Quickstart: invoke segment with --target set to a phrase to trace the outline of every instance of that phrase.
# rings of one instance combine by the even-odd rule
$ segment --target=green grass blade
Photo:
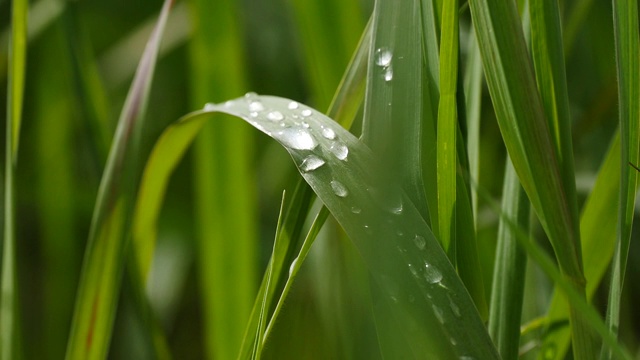
[[[464,92],[466,96],[467,124],[468,134],[466,148],[469,155],[469,175],[472,182],[478,183],[480,172],[480,132],[483,76],[482,67],[482,62],[478,45],[475,34],[475,30],[471,28],[467,45],[468,57],[464,81]],[[476,189],[471,187],[471,196],[473,216],[477,222],[478,202],[478,197]]]
[[[524,291],[526,265],[527,261],[526,254],[517,242],[515,234],[506,222],[501,221],[499,226],[496,252],[488,329],[491,336],[503,359],[518,359],[520,331],[520,324]],[[529,225],[530,205],[522,188],[511,162],[507,160],[502,197],[502,211],[505,216],[515,220],[518,227],[527,229]]]
[[[440,69],[440,98],[438,110],[437,141],[437,171],[439,232],[437,236],[453,264],[456,264],[456,215],[455,211],[456,201],[457,149],[456,145],[458,116],[456,94],[458,74],[459,25],[458,14],[458,0],[444,2],[442,18],[440,57],[441,64]]]
[[[253,138],[249,128],[238,122],[218,121],[207,124],[196,142],[194,152],[194,192],[198,251],[197,264],[200,276],[200,288],[204,317],[204,342],[207,356],[211,358],[231,359],[237,356],[256,292],[258,247],[257,230],[257,194],[252,190],[255,176],[253,164]],[[209,1],[191,0],[191,19],[194,26],[190,47],[192,100],[191,106],[197,108],[209,101],[221,101],[244,93],[246,84],[241,29],[237,15],[241,9],[236,1]]]
[[[618,213],[618,199],[621,173],[619,160],[620,148],[620,137],[619,132],[614,138],[600,169],[594,186],[583,208],[580,225],[582,237],[582,249],[585,266],[585,276],[587,280],[586,294],[588,299],[592,299],[607,270],[614,252],[616,237],[617,216],[611,216]],[[568,327],[554,328],[548,328],[541,347],[541,354],[553,359],[559,360],[564,359],[570,343],[570,331]],[[556,290],[547,313],[547,322],[551,324],[569,320],[568,305],[565,297]]]
[[[580,247],[580,235],[573,206],[568,195],[572,190],[567,189],[559,167],[558,156],[554,150],[554,140],[545,118],[542,101],[536,87],[532,66],[526,47],[524,36],[515,4],[508,2],[494,2],[483,0],[470,1],[471,12],[482,55],[485,73],[502,135],[509,154],[523,186],[544,229],[550,240],[563,273],[577,288],[579,292],[584,294],[585,281],[583,272]],[[572,329],[576,358],[593,359],[591,335],[582,317],[572,308]]]
[[[640,158],[640,108],[637,103],[640,98],[640,67],[638,61],[640,57],[640,40],[637,1],[621,0],[613,0],[614,24],[614,33],[616,41],[616,58],[617,68],[619,116],[621,140],[621,171],[618,218],[617,235],[617,241],[611,269],[611,283],[609,292],[607,314],[607,324],[612,332],[617,336],[620,317],[620,301],[627,263],[635,204],[638,174],[629,164],[639,165]],[[611,358],[611,354],[603,350],[601,358]]]
[[[120,282],[126,258],[125,251],[137,182],[139,177],[137,173],[139,139],[143,125],[142,121],[145,109],[160,41],[172,1],[168,0],[164,4],[157,26],[149,41],[130,90],[121,115],[113,144],[102,180],[95,208],[80,280],[71,332],[67,348],[67,359],[100,359],[106,357],[110,340]]]
[[[419,3],[415,0],[394,1],[390,0],[380,0],[375,3],[373,18],[373,37],[370,54],[362,138],[379,157],[385,172],[399,174],[404,188],[417,206],[424,218],[428,218],[428,213],[421,167],[421,120],[423,112],[422,77],[422,45],[420,11]]]
[[[287,0],[292,9],[293,20],[298,30],[299,42],[305,62],[307,76],[313,102],[319,108],[323,109],[328,107],[344,69],[350,59],[351,53],[357,43],[364,25],[363,18],[359,2],[351,0],[346,1],[338,0]]]
[[[487,334],[466,291],[419,213],[406,198],[402,198],[403,210],[393,220],[393,226],[382,225],[388,213],[398,212],[395,203],[380,202],[380,192],[395,194],[398,190],[385,190],[385,186],[399,186],[372,180],[376,173],[372,167],[370,151],[351,135],[329,119],[303,106],[293,110],[288,110],[289,100],[264,96],[252,100],[240,99],[208,109],[230,112],[243,118],[287,147],[306,180],[340,223],[359,249],[375,278],[387,293],[398,301],[397,310],[404,320],[408,314],[414,319],[424,319],[413,325],[424,335],[421,339],[445,351],[454,351],[459,355],[472,355],[484,358],[493,358],[496,352],[487,340]],[[260,101],[266,109],[252,117],[249,107],[252,101]],[[308,169],[308,164],[317,160],[325,162],[315,170]],[[455,338],[455,350],[440,340]],[[283,121],[270,121],[276,111],[282,115]],[[195,113],[187,117],[197,122],[201,113]],[[434,268],[439,270],[434,279],[431,275]],[[452,303],[450,309],[437,307]],[[310,128],[303,127],[300,121],[305,121]],[[428,257],[421,249],[429,248]],[[407,234],[395,229],[406,229]],[[394,238],[398,241],[380,241]],[[418,265],[426,262],[431,266]],[[414,271],[420,276],[415,278]],[[285,123],[284,128],[278,123]],[[359,210],[353,211],[355,205]]]
[[[17,162],[17,157],[25,82],[26,62],[28,0],[17,0],[12,2],[10,53],[9,60],[8,74],[5,165],[4,222],[4,232],[3,241],[0,310],[0,359],[7,360],[19,357],[19,352],[17,348],[19,339],[18,291],[17,280],[15,221],[15,173]]]
[[[501,213],[498,207],[484,190],[478,188],[479,193],[487,202],[494,212],[498,213],[502,219],[511,229],[519,243],[525,250],[529,257],[535,261],[545,273],[550,278],[569,300],[571,306],[579,311],[585,320],[589,325],[602,339],[607,348],[611,349],[614,354],[620,358],[631,360],[632,358],[628,351],[622,347],[611,333],[594,308],[588,304],[583,295],[576,289],[574,284],[568,279],[554,263],[554,262],[546,253],[544,249],[525,233],[525,231],[518,227],[514,220]]]

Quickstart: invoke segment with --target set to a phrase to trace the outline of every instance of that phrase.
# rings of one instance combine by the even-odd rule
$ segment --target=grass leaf
[[[148,43],[135,76],[119,120],[118,126],[105,171],[101,183],[92,221],[77,297],[71,332],[67,349],[67,359],[89,359],[104,358],[107,354],[122,274],[126,258],[126,248],[136,187],[139,177],[137,173],[139,140],[143,124],[143,118],[159,46],[166,20],[173,1],[167,0],[164,4],[158,23]]]

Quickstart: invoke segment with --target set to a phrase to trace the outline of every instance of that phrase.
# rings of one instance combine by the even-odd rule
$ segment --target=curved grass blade
[[[620,299],[624,282],[631,237],[638,177],[637,171],[628,166],[629,163],[638,164],[640,159],[640,108],[637,103],[640,98],[640,67],[638,61],[640,57],[640,36],[638,32],[639,23],[638,16],[638,1],[622,0],[613,0],[614,30],[616,50],[617,78],[618,82],[619,116],[621,140],[621,170],[616,248],[613,259],[611,273],[611,285],[608,298],[607,323],[612,333],[617,337],[620,314]],[[613,356],[603,348],[600,359],[609,359]]]
[[[126,258],[126,246],[137,183],[139,178],[138,159],[139,138],[143,127],[143,118],[162,33],[173,1],[166,0],[156,27],[148,43],[123,108],[105,171],[101,182],[93,216],[77,297],[71,332],[67,349],[67,359],[100,359],[106,357],[110,340],[119,287]]]
[[[584,296],[585,281],[581,256],[579,225],[568,195],[572,190],[567,189],[559,168],[558,155],[554,150],[554,141],[543,112],[542,100],[536,88],[534,76],[526,46],[523,32],[515,4],[511,2],[495,2],[484,0],[475,0],[470,2],[471,13],[480,46],[486,77],[502,136],[517,173],[538,217],[550,240],[563,273]],[[578,312],[571,308],[571,320],[575,354],[577,358],[592,359],[594,355],[592,349],[593,341],[590,330]]]
[[[0,311],[0,359],[7,360],[19,357],[18,345],[19,341],[19,330],[18,293],[17,278],[15,224],[15,172],[17,164],[18,147],[25,82],[27,42],[27,24],[28,0],[17,0],[12,2],[11,33],[8,75],[6,133],[5,168],[4,219],[4,234],[3,238]]]
[[[493,279],[488,330],[503,359],[518,359],[520,331],[520,324],[524,292],[525,276],[527,259],[526,254],[517,241],[514,233],[505,221],[501,221],[499,226]],[[502,211],[505,216],[515,220],[518,227],[526,229],[529,227],[529,211],[530,205],[522,188],[510,160],[507,160],[502,196]]]
[[[485,359],[497,358],[496,352],[466,290],[418,211],[394,182],[379,181],[372,152],[357,139],[328,118],[307,107],[281,98],[263,96],[237,99],[220,105],[208,106],[208,110],[189,114],[165,131],[153,152],[146,174],[156,174],[153,165],[166,169],[158,160],[158,154],[184,151],[210,112],[219,111],[241,117],[258,129],[274,138],[287,148],[305,179],[343,227],[360,252],[376,280],[394,303],[394,313],[402,320],[413,319],[411,339],[418,338],[438,354],[473,356]],[[398,194],[396,201],[389,203],[384,200]],[[398,212],[397,204],[402,204],[402,211]],[[261,106],[263,110],[251,111]]]
[[[617,132],[599,171],[594,187],[584,205],[580,223],[582,238],[582,249],[585,266],[585,276],[587,280],[586,294],[588,299],[592,299],[609,266],[615,248],[617,217],[611,215],[618,213],[618,199],[621,173],[619,160],[620,148],[620,134]],[[568,327],[559,327],[553,328],[548,325],[540,352],[541,358],[545,353],[547,360],[551,358],[557,360],[564,359],[570,344],[570,331]],[[568,305],[565,297],[556,289],[546,316],[550,324],[568,321]]]

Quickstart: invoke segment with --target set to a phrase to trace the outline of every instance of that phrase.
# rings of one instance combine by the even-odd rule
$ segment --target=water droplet
[[[396,232],[396,234],[400,237],[404,236],[404,232],[402,230],[398,229]]]
[[[303,121],[301,123],[302,127],[307,128],[311,127],[310,126],[307,122]]]
[[[263,104],[259,101],[255,100],[257,101],[251,101],[249,104],[249,110],[255,112],[263,111],[265,109]]]
[[[288,109],[293,110],[298,109],[299,105],[297,102],[293,101],[291,101],[288,105]]]
[[[231,100],[224,102],[224,107],[227,108],[232,107],[235,103],[235,101]]]
[[[289,270],[289,277],[291,277],[294,271],[297,264],[299,258],[296,257],[291,264]]]
[[[286,128],[276,133],[277,139],[281,141],[284,145],[290,148],[298,150],[313,150],[317,146],[317,142],[314,137],[310,134],[308,130],[304,129],[292,128]]]
[[[250,112],[250,117],[256,118],[257,116],[258,118],[258,112]]]
[[[457,341],[452,337],[450,339],[450,343],[454,346],[458,345],[457,344]]]
[[[355,206],[351,208],[352,213],[356,214],[360,214],[361,212],[361,208],[357,207],[355,207]]]
[[[385,68],[383,75],[385,81],[388,82],[392,80],[393,78],[393,69],[390,65],[389,67]]]
[[[370,226],[365,224],[364,226],[364,230],[367,234],[371,234],[372,232]]]
[[[331,144],[329,151],[330,150],[334,155],[334,156],[340,160],[346,160],[347,156],[348,156],[349,150],[347,146],[342,143],[338,142]]]
[[[348,191],[346,187],[343,184],[336,180],[332,180],[330,184],[335,194],[336,195],[340,197],[345,197],[348,195]]]
[[[324,165],[325,161],[322,159],[314,155],[308,155],[303,161],[300,167],[302,171],[306,172],[315,170]]]
[[[424,250],[426,246],[426,242],[425,238],[417,234],[416,234],[413,240],[416,246],[419,250]]]
[[[206,103],[204,107],[204,110],[207,111],[211,111],[215,109],[216,105],[213,103]]]
[[[390,296],[390,298],[394,303],[398,303],[398,299],[394,296]]]
[[[283,114],[279,111],[272,111],[267,114],[267,119],[271,121],[282,121],[284,118]]]
[[[442,279],[442,275],[439,270],[425,261],[425,278],[429,283],[434,284],[439,283]]]
[[[443,311],[437,306],[434,304],[433,303],[432,307],[434,314],[438,321],[442,324],[444,324],[445,320]]]
[[[461,312],[459,307],[454,301],[448,293],[449,303],[450,307],[452,311],[456,317],[460,317],[461,316]]]
[[[324,137],[330,140],[331,140],[335,139],[336,135],[333,129],[326,127],[327,128],[323,128],[321,132],[323,136]]]
[[[403,205],[401,201],[400,199],[400,203],[390,209],[391,213],[396,214],[394,215],[399,215],[402,213],[403,209]]]
[[[248,92],[244,95],[245,99],[250,100],[258,96],[258,94],[254,92]]]
[[[390,65],[392,60],[393,55],[391,51],[384,47],[377,49],[375,55],[375,61],[376,65],[384,67],[386,67]]]
[[[476,359],[470,356],[464,355],[463,355],[459,357],[459,360],[474,360]]]
[[[301,115],[304,117],[308,117],[312,115],[312,110],[308,109],[305,109],[301,111]]]

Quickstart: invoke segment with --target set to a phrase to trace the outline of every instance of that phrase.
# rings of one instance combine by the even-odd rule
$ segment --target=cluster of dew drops
[[[315,111],[294,101],[290,101],[287,106],[288,112],[267,109],[255,92],[248,92],[243,99],[248,103],[249,116],[244,118],[256,127],[281,142],[284,146],[296,150],[312,151],[319,145],[316,136],[321,136],[330,141],[329,152],[340,161],[347,161],[349,149],[338,137],[335,131],[328,125],[317,125],[317,121],[310,121],[314,115]],[[446,290],[446,287],[441,283],[443,278],[442,273],[433,265],[425,260],[423,266],[408,265],[411,274],[418,279],[423,279],[432,285],[439,285]],[[382,69],[385,81],[391,81],[393,77],[392,60],[392,53],[386,48],[376,49],[375,63]],[[307,155],[299,165],[302,172],[311,172],[319,169],[326,164],[326,160],[313,153]],[[349,194],[347,187],[334,178],[330,183],[333,192],[337,197],[346,198]],[[416,233],[412,239],[415,246],[419,251],[424,251],[427,245],[426,238]],[[433,303],[433,312],[438,321],[444,324],[445,320],[445,315],[442,309]],[[448,295],[451,312],[457,317],[461,317],[461,311],[451,297]],[[401,215],[403,211],[402,203],[390,210],[394,215]],[[358,215],[363,211],[360,207],[352,206],[351,213]],[[231,100],[224,104],[224,107],[229,108],[233,107],[235,100]],[[207,104],[204,110],[212,110],[217,105]],[[473,358],[461,355],[460,360],[473,360]],[[365,231],[371,232],[369,225],[364,225]],[[415,301],[414,297],[410,295],[409,302]],[[456,345],[455,339],[451,338],[451,344]],[[398,236],[403,236],[403,232],[399,232]],[[392,295],[393,302],[398,301]],[[277,129],[272,125],[277,124]],[[399,251],[405,252],[406,248]],[[295,266],[295,261],[290,270]],[[269,126],[264,125],[269,122]]]
[[[374,58],[375,63],[382,71],[382,75],[383,79],[387,82],[391,81],[393,78],[393,68],[392,64],[393,54],[389,49],[385,47],[380,47],[375,52],[375,60]]]

